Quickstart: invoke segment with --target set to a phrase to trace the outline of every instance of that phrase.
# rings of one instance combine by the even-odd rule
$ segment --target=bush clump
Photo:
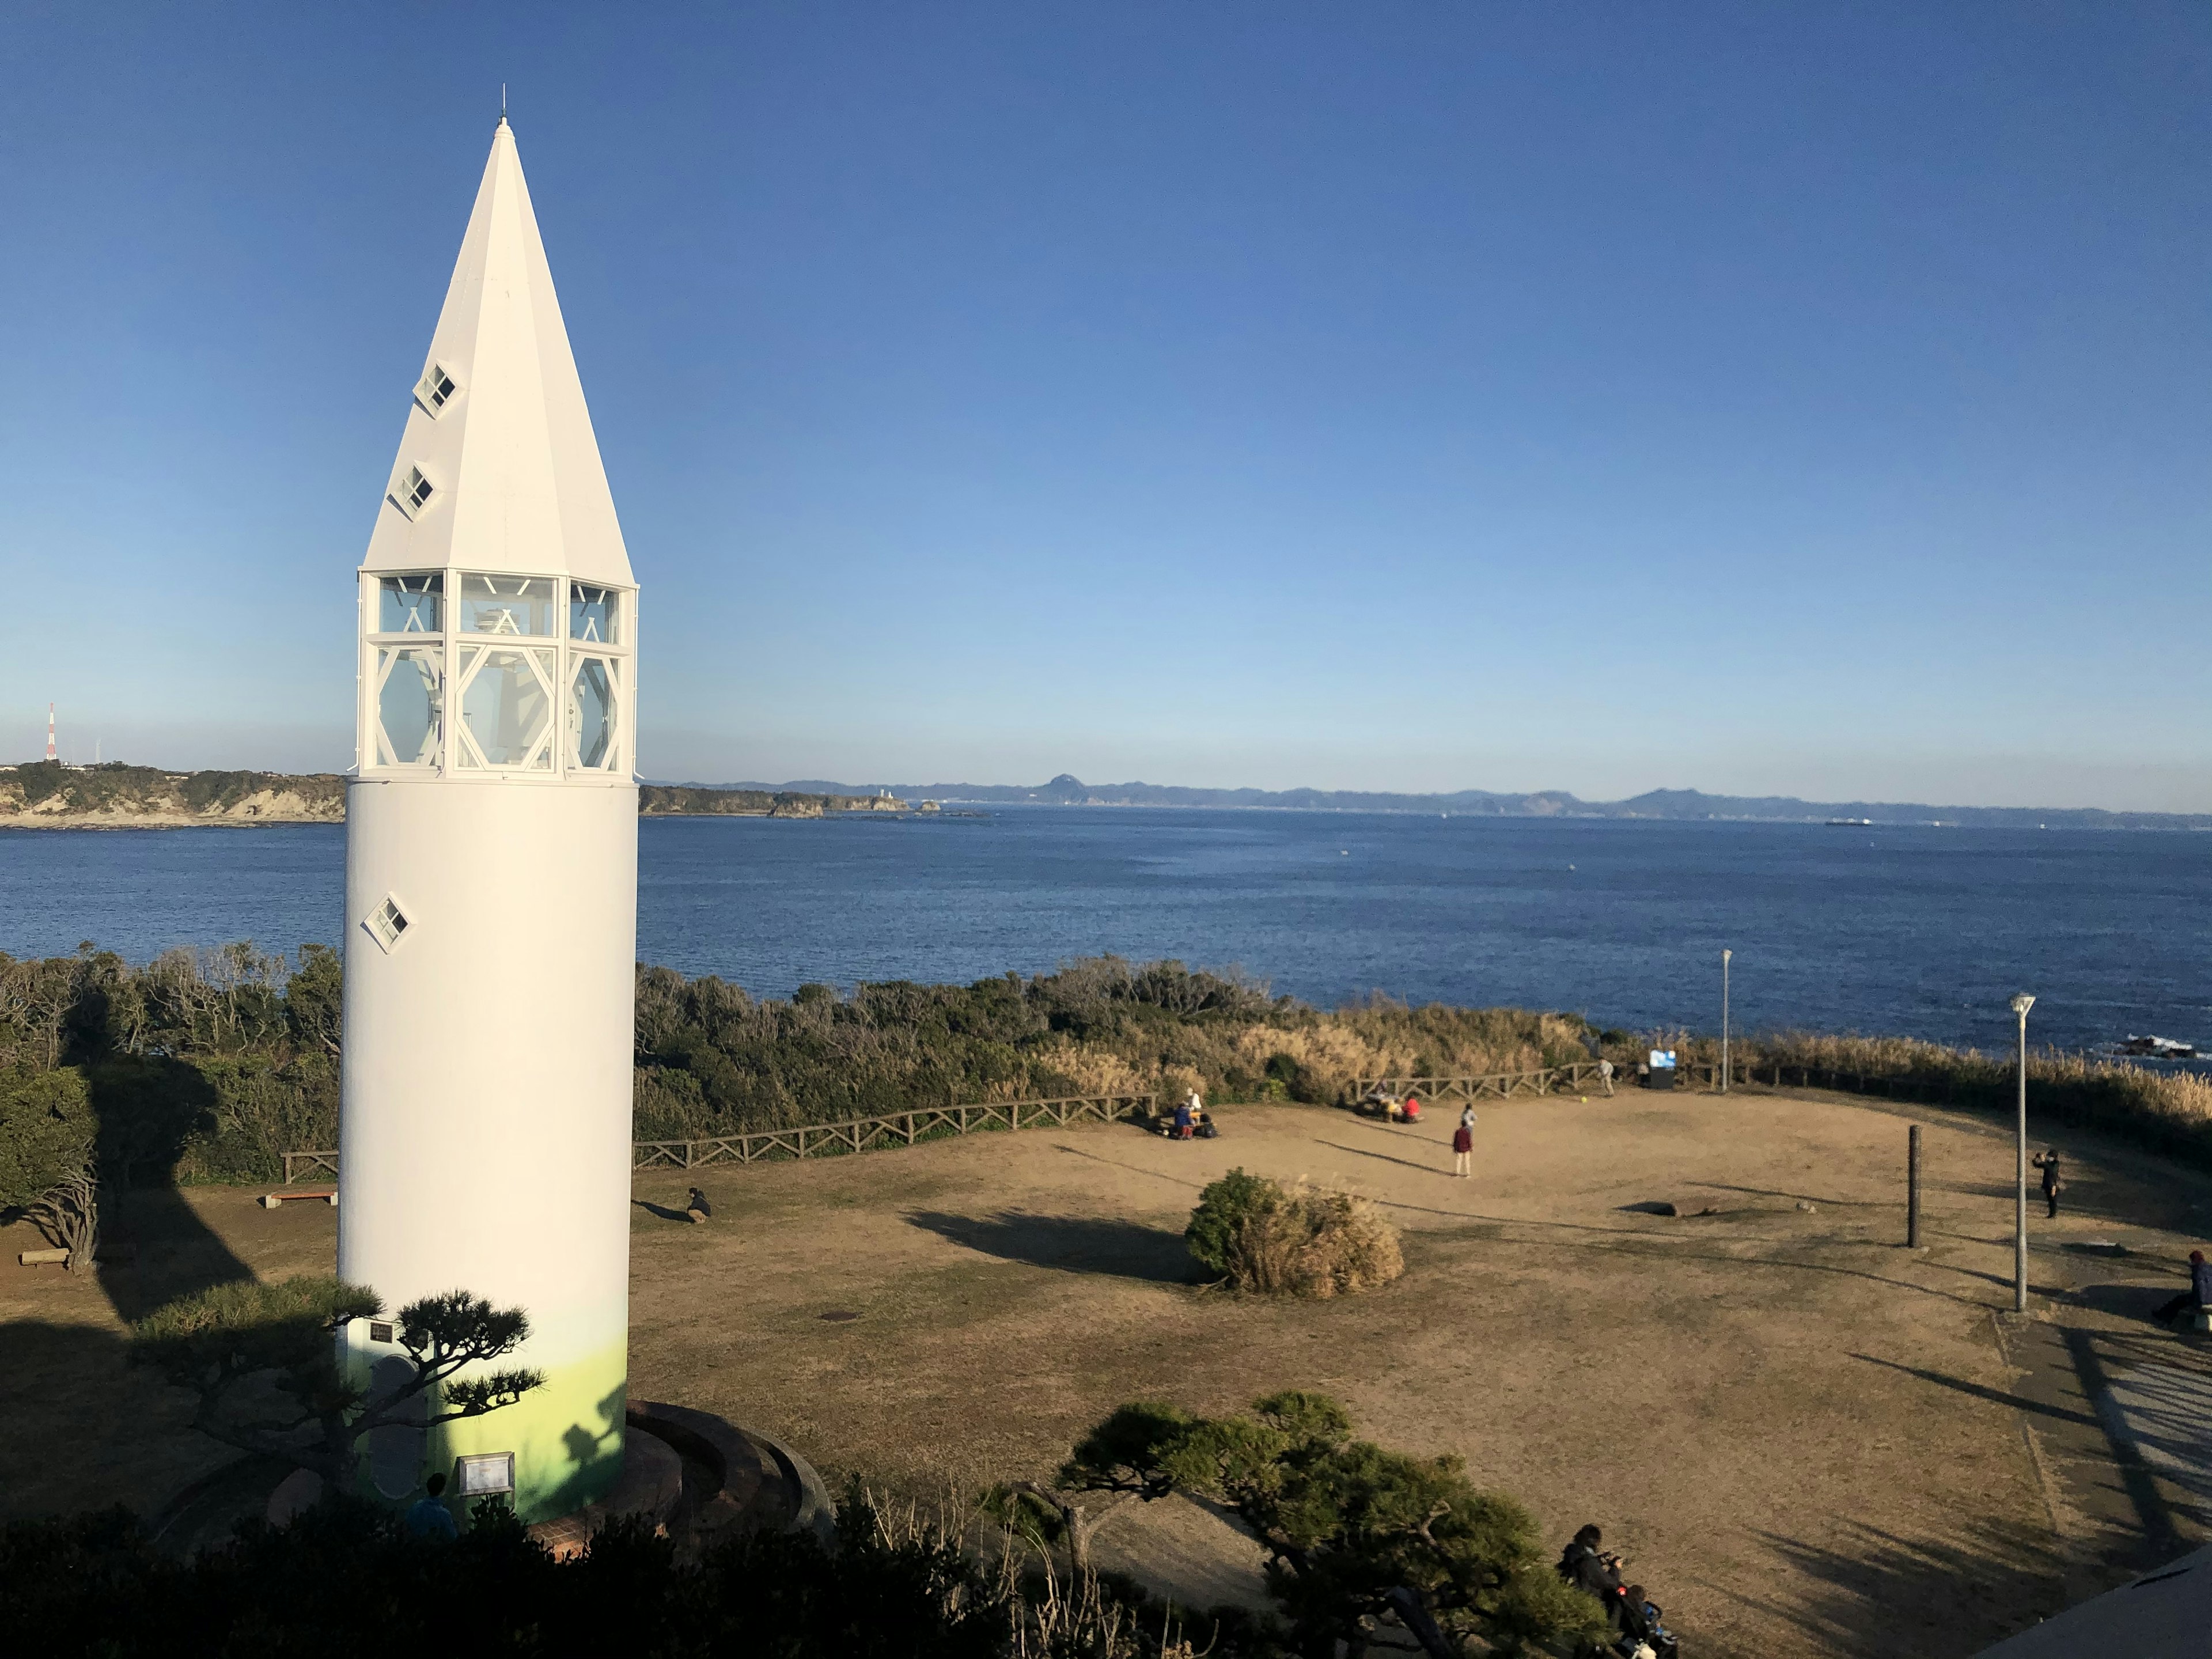
[[[1186,1231],[1186,1242],[1194,1259],[1241,1291],[1322,1298],[1370,1288],[1396,1279],[1405,1269],[1397,1231],[1366,1199],[1300,1182],[1290,1187],[1238,1169],[1206,1187]]]

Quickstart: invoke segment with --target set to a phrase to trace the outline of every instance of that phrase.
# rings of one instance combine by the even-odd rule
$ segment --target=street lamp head
[[[2036,999],[2033,995],[2021,992],[2011,998],[2009,1006],[2014,1013],[2024,1019],[2032,1007]]]
[[[1725,948],[1722,953],[1724,963],[1729,961],[1732,957],[1732,951]]]

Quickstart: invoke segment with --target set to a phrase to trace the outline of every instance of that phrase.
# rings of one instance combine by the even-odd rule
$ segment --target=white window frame
[[[459,400],[466,388],[459,375],[442,362],[434,359],[426,369],[413,392],[414,400],[433,420],[438,419]],[[453,389],[442,401],[435,401],[434,384],[440,379],[449,384]]]
[[[421,926],[418,914],[394,891],[387,891],[361,920],[361,927],[387,956],[396,954]],[[387,906],[396,911],[403,924],[398,932],[388,939],[376,922]]]
[[[470,634],[454,641],[455,671],[450,702],[455,714],[451,724],[451,763],[454,770],[546,777],[561,775],[561,653],[558,637]],[[468,729],[465,707],[468,689],[495,656],[515,655],[524,657],[548,702],[545,726],[520,763],[493,764]],[[544,764],[533,764],[539,756],[546,757]]]
[[[416,776],[436,774],[444,768],[451,717],[451,571],[441,568],[363,572],[359,606],[362,622],[359,678],[362,693],[357,720],[357,747],[362,775],[374,774]],[[386,651],[424,650],[434,655],[439,675],[436,696],[437,739],[427,761],[403,760],[388,748],[381,719],[381,696],[388,673],[397,669],[397,659],[388,666],[379,660]],[[381,631],[377,626],[382,617],[382,582],[388,578],[419,579],[436,576],[441,581],[441,630]]]
[[[418,521],[422,514],[444,498],[444,488],[433,473],[419,463],[410,462],[403,470],[396,471],[386,497],[410,523]],[[417,501],[415,496],[418,483],[428,491]]]

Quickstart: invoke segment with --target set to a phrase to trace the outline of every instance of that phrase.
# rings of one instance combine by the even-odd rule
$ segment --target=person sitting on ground
[[[2190,1289],[2173,1297],[2157,1310],[2154,1317],[2161,1323],[2168,1322],[2183,1312],[2212,1306],[2212,1267],[2202,1249],[2194,1249],[2190,1255],[2191,1285]]]
[[[696,1187],[690,1188],[686,1212],[694,1224],[703,1224],[712,1215],[711,1205],[702,1189]]]
[[[1647,1605],[1644,1589],[1640,1584],[1626,1587],[1621,1597],[1621,1634],[1625,1644],[1648,1643],[1651,1635],[1650,1621],[1645,1612]]]
[[[1409,1092],[1402,1103],[1402,1116],[1408,1123],[1419,1121],[1421,1114],[1419,1103],[1416,1097]]]
[[[452,1514],[441,1498],[447,1483],[443,1474],[432,1474],[426,1483],[427,1495],[405,1510],[402,1523],[411,1538],[453,1540],[458,1537],[458,1527]]]
[[[1625,1590],[1620,1574],[1620,1558],[1599,1549],[1602,1538],[1601,1528],[1594,1523],[1582,1527],[1563,1553],[1556,1571],[1563,1581],[1589,1594],[1598,1600],[1615,1629],[1623,1629]]]

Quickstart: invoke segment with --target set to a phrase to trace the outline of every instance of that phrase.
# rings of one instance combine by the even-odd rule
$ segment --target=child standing
[[[1477,1117],[1470,1105],[1464,1109],[1453,1138],[1453,1148],[1455,1155],[1455,1176],[1471,1179],[1472,1129]]]

